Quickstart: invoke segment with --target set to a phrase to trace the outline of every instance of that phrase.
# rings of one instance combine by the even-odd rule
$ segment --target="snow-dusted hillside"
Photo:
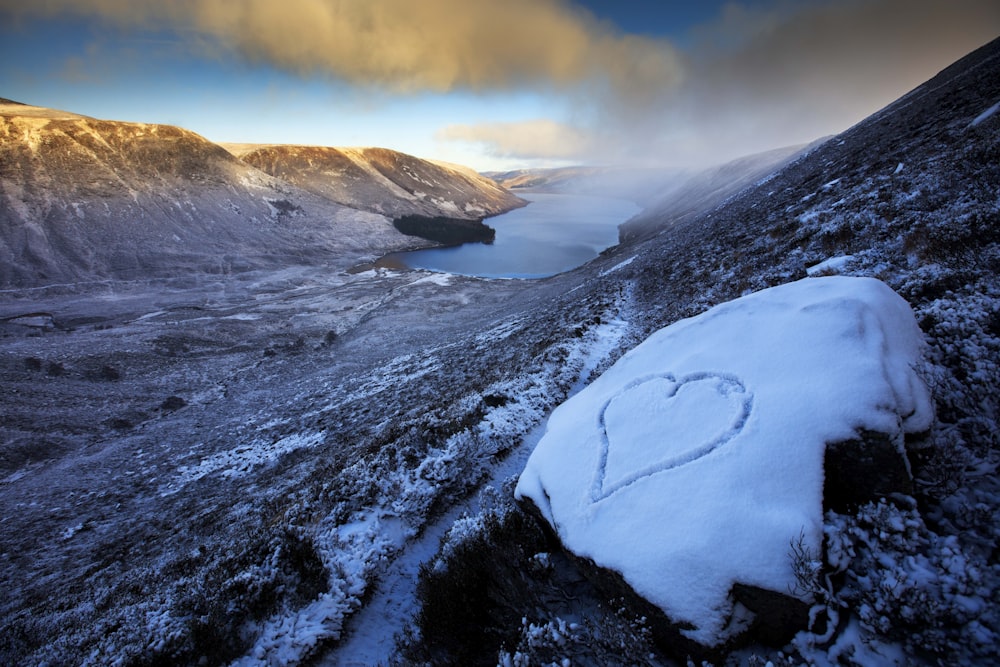
[[[351,164],[365,174],[366,182],[342,181],[353,195],[337,198],[317,173],[301,187],[264,173],[194,133],[173,126],[105,121],[14,103],[0,104],[0,287],[25,287],[113,279],[170,278],[195,274],[219,274],[299,264],[342,266],[396,250],[430,244],[402,234],[391,222],[401,212],[419,212],[423,215],[480,219],[524,204],[489,180],[455,169],[447,169],[400,154],[375,150],[361,151]]]
[[[379,253],[386,247],[404,247],[410,244],[385,218],[334,204],[259,172],[198,135],[177,127],[25,113],[33,107],[6,105],[0,109],[0,285],[7,288],[110,279],[168,278],[195,273],[220,273],[306,262],[335,261],[346,253]]]
[[[338,203],[358,209],[371,211],[394,219],[406,215],[441,216],[459,219],[479,220],[524,205],[522,201],[493,181],[465,168],[424,160],[384,148],[340,148],[280,145],[233,145],[223,145],[247,163],[269,174]]]
[[[741,158],[676,178],[664,183],[647,201],[644,211],[620,227],[622,240],[633,240],[646,237],[665,226],[681,224],[691,220],[718,206],[744,189],[752,187],[778,170],[808,147],[797,146],[777,149]]]
[[[708,168],[689,170],[660,168],[604,167],[573,167],[528,169],[485,173],[504,187],[516,192],[520,190],[544,192],[592,194],[629,199],[643,207],[644,211],[622,226],[622,239],[633,239],[643,236],[669,221],[687,220],[702,213],[777,170],[805,148],[800,146],[782,148],[742,158]]]
[[[816,596],[809,627],[788,646],[753,646],[731,654],[729,660],[752,664],[996,664],[1000,639],[1000,565],[997,561],[1000,518],[1000,439],[1000,117],[1000,41],[993,41],[867,120],[812,149],[769,178],[700,215],[660,219],[650,238],[623,242],[592,265],[593,291],[629,295],[623,316],[632,326],[629,348],[660,328],[746,294],[813,276],[841,274],[880,278],[902,296],[912,308],[928,346],[920,371],[931,391],[937,418],[927,439],[907,451],[915,483],[912,496],[897,495],[852,511],[826,511],[822,552],[796,542],[788,545],[787,566],[798,572],[800,589]],[[551,542],[527,529],[517,510],[485,513],[479,533],[456,532],[453,545],[424,579],[423,642],[409,653],[417,660],[443,655],[487,663],[477,644],[502,645],[500,664],[547,664],[565,659],[586,664],[658,664],[642,606],[609,611],[607,597],[581,585],[572,564],[560,559]],[[486,579],[472,605],[481,619],[479,631],[460,631],[445,611],[458,597],[448,577],[471,582]],[[505,581],[523,591],[512,600],[495,592]],[[523,537],[520,545],[509,544],[514,526]]]
[[[366,662],[389,661],[398,615],[356,616],[366,605],[401,599],[403,610],[423,601],[400,660],[421,664],[559,664],[670,664],[665,647],[654,645],[638,611],[597,592],[529,517],[513,505],[511,485],[483,494],[482,511],[464,504],[505,457],[531,447],[547,413],[653,331],[748,293],[815,275],[842,273],[879,278],[909,303],[928,345],[920,372],[932,394],[937,417],[923,448],[908,451],[915,489],[852,511],[827,511],[823,518],[824,554],[789,545],[788,559],[815,596],[811,627],[785,646],[752,645],[731,655],[746,664],[995,664],[998,653],[998,440],[1000,321],[1000,112],[1000,44],[994,42],[896,103],[707,213],[664,224],[651,237],[627,241],[574,272],[539,281],[488,281],[415,272],[315,270],[307,266],[226,276],[195,275],[183,285],[113,282],[70,293],[16,289],[0,292],[0,467],[0,581],[0,662],[11,664],[346,664],[362,653]],[[71,121],[60,141],[104,150],[88,121]],[[108,187],[113,201],[134,201],[126,184],[53,183],[39,170],[39,188]],[[445,546],[424,568],[419,535],[449,534]],[[351,636],[375,637],[365,652],[351,652]],[[213,150],[204,160],[249,169]],[[6,120],[22,134],[31,123]],[[276,214],[276,225],[302,219]]]

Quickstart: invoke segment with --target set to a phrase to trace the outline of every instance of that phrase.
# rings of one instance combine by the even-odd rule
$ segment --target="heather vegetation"
[[[1000,361],[1000,113],[986,114],[1000,96],[1000,42],[967,57],[896,103],[710,209],[677,222],[650,207],[638,235],[575,271],[541,281],[498,281],[379,269],[318,271],[313,265],[226,275],[183,274],[169,278],[5,291],[0,302],[0,376],[5,390],[0,427],[0,579],[0,661],[9,664],[337,664],[386,582],[409,582],[409,592],[394,593],[415,603],[409,625],[382,622],[378,661],[411,664],[670,664],[672,650],[651,629],[654,613],[639,600],[608,598],[586,564],[564,552],[543,524],[512,500],[510,475],[496,473],[532,447],[549,412],[655,330],[746,294],[815,275],[839,274],[879,278],[909,303],[927,343],[919,373],[930,389],[937,417],[926,435],[908,445],[912,492],[825,512],[820,550],[790,542],[786,561],[812,599],[803,630],[777,646],[761,640],[704,658],[718,664],[996,664],[998,642],[998,425]],[[436,528],[447,533],[415,580],[394,574],[426,535],[438,546]],[[295,207],[281,207],[280,224],[295,222]]]

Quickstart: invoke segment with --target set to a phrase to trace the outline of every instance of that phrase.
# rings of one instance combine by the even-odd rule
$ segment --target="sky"
[[[422,157],[459,163],[483,170],[587,164],[699,167],[778,147],[804,143],[842,131],[912,89],[960,57],[1000,35],[1000,3],[992,0],[773,0],[675,2],[667,0],[57,0],[0,0],[0,97],[107,119],[180,125],[217,142],[309,144],[331,146],[383,146]]]

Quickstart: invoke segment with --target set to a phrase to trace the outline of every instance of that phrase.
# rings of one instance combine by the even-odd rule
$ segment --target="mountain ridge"
[[[265,173],[190,130],[169,125],[102,120],[18,103],[0,103],[0,286],[12,288],[113,279],[167,278],[192,272],[212,274],[305,263],[353,264],[388,252],[430,245],[435,241],[404,234],[392,221],[405,214],[420,214],[458,228],[524,204],[489,180],[383,149],[363,149],[351,162],[355,171],[380,182],[381,187],[366,188],[360,197],[341,197],[343,203],[330,198],[330,188],[318,188],[314,177],[308,190]],[[433,179],[435,187],[422,194],[409,183]]]
[[[615,596],[600,595],[512,500],[507,486],[481,487],[498,460],[535,441],[549,411],[657,329],[752,292],[826,273],[878,278],[910,303],[926,343],[922,368],[935,402],[936,420],[923,441],[905,452],[913,475],[913,496],[893,495],[853,513],[828,512],[823,517],[824,554],[789,553],[787,567],[821,568],[812,626],[787,643],[753,645],[728,656],[761,664],[881,664],[995,664],[1000,626],[997,515],[1000,328],[1000,113],[983,117],[1000,99],[1000,40],[977,51],[900,100],[707,211],[681,219],[656,215],[649,234],[628,239],[578,269],[541,281],[491,281],[413,271],[276,271],[270,278],[230,276],[174,291],[135,286],[99,294],[0,293],[0,380],[7,391],[0,406],[1,515],[0,571],[9,586],[0,604],[0,654],[8,664],[294,662],[338,664],[345,643],[391,562],[425,558],[389,584],[389,597],[409,603],[419,632],[375,618],[374,637],[412,637],[402,664],[495,664],[514,660],[592,664],[674,664],[650,639],[643,608],[622,609]],[[419,533],[433,538],[452,529],[432,560],[410,548]],[[390,639],[368,663],[392,663]],[[476,497],[481,504],[465,514],[461,501]],[[434,525],[453,507],[455,524]]]
[[[374,147],[330,147],[299,145],[222,144],[243,161],[271,175],[340,204],[396,218],[406,215],[450,216],[458,219],[479,220],[524,204],[493,181],[470,170],[422,159],[389,149]]]

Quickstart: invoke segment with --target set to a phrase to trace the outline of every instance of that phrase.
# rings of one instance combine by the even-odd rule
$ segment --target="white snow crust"
[[[807,274],[811,277],[815,277],[823,275],[839,274],[845,271],[855,259],[853,255],[840,255],[842,256],[832,257],[806,269]]]
[[[928,429],[934,416],[929,394],[915,371],[924,341],[908,304],[883,283],[871,278],[834,276],[807,279],[754,293],[659,330],[623,357],[591,385],[555,410],[517,485],[516,497],[533,501],[569,550],[622,574],[632,588],[688,628],[684,634],[706,646],[717,645],[739,632],[747,610],[735,610],[729,593],[736,582],[785,593],[795,589],[789,545],[801,535],[815,554],[821,552],[824,444],[852,439],[861,428],[899,435]]]
[[[974,127],[977,126],[995,114],[1000,108],[1000,102],[998,102],[991,106],[978,116],[970,123],[970,127]]]

